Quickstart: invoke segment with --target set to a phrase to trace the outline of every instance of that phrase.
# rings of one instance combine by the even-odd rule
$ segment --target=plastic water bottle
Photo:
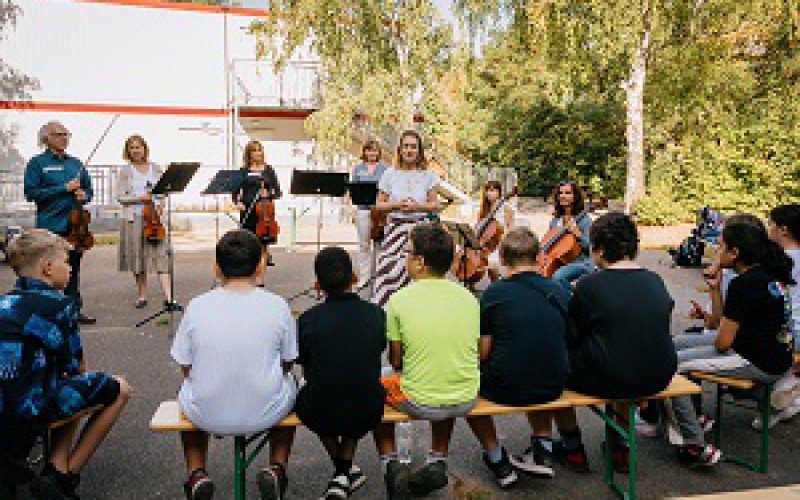
[[[397,423],[396,430],[396,435],[398,459],[400,463],[407,464],[411,464],[411,459],[413,444],[413,430],[412,423],[407,421]]]

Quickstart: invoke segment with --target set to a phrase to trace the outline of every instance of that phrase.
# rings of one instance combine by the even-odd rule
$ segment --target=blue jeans
[[[558,283],[571,295],[572,291],[572,282],[593,271],[594,267],[589,259],[581,259],[559,268],[554,274],[552,278]]]

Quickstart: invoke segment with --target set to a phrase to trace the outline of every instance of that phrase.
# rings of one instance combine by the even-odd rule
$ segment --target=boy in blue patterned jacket
[[[30,488],[35,498],[53,500],[78,498],[75,491],[79,481],[79,472],[113,426],[128,399],[129,387],[123,379],[102,373],[87,371],[77,324],[77,311],[74,300],[62,294],[70,275],[67,253],[70,247],[63,239],[46,230],[34,229],[21,234],[9,246],[8,255],[10,263],[18,278],[13,290],[0,297],[0,429],[0,484],[6,494],[13,498],[15,483],[24,482],[24,469],[20,466],[32,446],[35,436],[45,432],[50,423],[68,418],[85,409],[98,405],[102,406],[89,420],[74,447],[72,445],[78,425],[76,421],[53,430],[51,434],[51,451],[40,476],[33,478]]]

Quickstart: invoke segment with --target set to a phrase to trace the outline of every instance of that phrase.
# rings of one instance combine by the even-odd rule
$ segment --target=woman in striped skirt
[[[407,130],[401,134],[395,158],[395,167],[387,170],[381,178],[378,185],[379,192],[375,208],[388,216],[382,241],[378,250],[376,281],[371,301],[383,307],[392,294],[410,282],[405,266],[405,260],[409,232],[414,225],[438,211],[440,207],[434,188],[438,183],[438,178],[434,173],[428,170],[420,135],[416,131]]]

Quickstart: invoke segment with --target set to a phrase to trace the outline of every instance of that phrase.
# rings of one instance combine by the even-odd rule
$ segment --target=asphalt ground
[[[122,375],[133,385],[133,395],[118,424],[82,473],[81,498],[90,499],[138,500],[160,498],[181,499],[184,476],[182,456],[177,434],[151,434],[147,424],[160,401],[174,398],[181,379],[177,365],[170,359],[170,326],[152,323],[137,329],[133,324],[156,310],[160,295],[155,278],[150,280],[150,307],[145,310],[134,310],[135,289],[132,277],[116,271],[116,248],[111,246],[92,249],[84,259],[82,288],[87,312],[99,318],[96,325],[82,329],[90,368]],[[796,461],[800,421],[781,424],[771,431],[770,473],[763,475],[726,462],[708,471],[690,471],[678,463],[673,450],[662,439],[639,439],[639,498],[646,499],[773,486],[800,482]],[[616,498],[603,483],[601,458],[602,422],[587,409],[580,409],[579,416],[593,472],[579,475],[557,467],[555,479],[547,480],[523,477],[510,492],[497,489],[481,460],[479,446],[463,421],[457,422],[449,459],[451,475],[483,493],[472,498],[514,498],[593,499]],[[324,488],[333,470],[317,438],[302,427],[297,433],[289,467],[289,498],[317,498]],[[701,282],[697,270],[671,269],[664,251],[645,251],[639,262],[663,276],[676,302],[674,330],[679,332],[689,324],[686,313],[690,299],[704,300],[696,288]],[[207,245],[196,251],[188,244],[180,245],[176,260],[176,296],[184,304],[192,297],[212,287],[212,251]],[[276,266],[268,269],[268,289],[287,298],[311,285],[313,252],[287,253],[278,249],[275,256]],[[758,434],[749,427],[755,412],[727,407],[722,449],[726,453],[757,453]],[[208,468],[217,485],[217,499],[232,499],[232,439],[212,440]],[[356,460],[370,480],[353,498],[384,498],[384,490],[377,456],[371,439],[365,439],[359,447]],[[528,445],[528,429],[523,415],[499,417],[496,422],[504,445],[512,452],[519,453]],[[429,438],[427,424],[415,422],[414,464],[421,464]],[[0,265],[0,289],[8,289],[14,279],[8,266]],[[248,498],[257,498],[254,467],[248,474]],[[314,303],[305,297],[293,302],[293,309],[300,311]],[[431,498],[453,498],[455,494],[450,487]],[[266,462],[265,454],[257,460],[258,465]],[[21,499],[30,498],[23,491]],[[234,331],[220,334],[236,335]]]

